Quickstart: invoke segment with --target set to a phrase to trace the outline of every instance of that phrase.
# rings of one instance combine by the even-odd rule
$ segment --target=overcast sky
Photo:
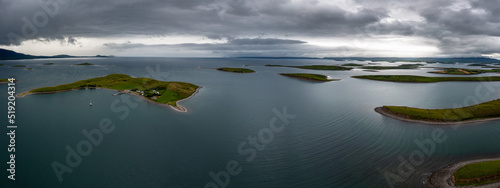
[[[74,55],[94,55],[98,54],[124,56],[210,57],[245,56],[306,56],[310,57],[353,56],[380,56],[403,57],[468,56],[492,55],[500,58],[500,3],[493,0],[448,0],[444,1],[430,0],[278,0],[112,0],[0,0],[0,47],[28,54],[41,55],[69,54]]]

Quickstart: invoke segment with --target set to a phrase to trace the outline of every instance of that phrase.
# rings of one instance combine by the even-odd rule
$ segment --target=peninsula
[[[500,99],[460,108],[440,109],[426,109],[414,108],[403,106],[384,106],[375,108],[375,111],[385,116],[403,121],[439,125],[447,125],[464,124],[488,121],[496,120],[500,120]]]
[[[352,76],[352,78],[364,79],[380,81],[398,82],[415,83],[434,83],[439,82],[458,81],[477,82],[496,81],[500,81],[500,76],[484,77],[427,77],[423,76],[405,75],[362,75],[358,76]]]
[[[194,95],[201,87],[190,83],[180,82],[168,82],[160,81],[148,78],[133,78],[128,75],[122,74],[111,74],[106,76],[78,81],[73,83],[50,87],[45,87],[31,90],[31,91],[18,95],[21,97],[30,94],[49,94],[81,89],[90,88],[97,88],[118,90],[125,93],[128,93],[143,97],[149,101],[156,103],[167,105],[180,112],[187,112],[186,108],[179,105],[178,102],[186,99]]]
[[[432,173],[428,180],[430,184],[434,187],[438,188],[443,187],[452,187],[471,186],[484,188],[489,187],[500,187],[500,158],[489,158],[487,159],[480,159],[460,162],[453,164],[447,166],[439,170]]]

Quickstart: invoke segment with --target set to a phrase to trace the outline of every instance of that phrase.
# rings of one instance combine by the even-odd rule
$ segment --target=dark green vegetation
[[[10,67],[28,67],[25,65],[13,65]]]
[[[344,64],[341,66],[364,66],[362,64],[350,63],[346,63],[348,64]]]
[[[46,63],[43,65],[54,65],[54,63]]]
[[[240,73],[254,73],[255,71],[250,69],[242,68],[234,68],[225,67],[221,68],[216,69],[218,70],[227,72]]]
[[[478,82],[489,81],[500,81],[500,76],[490,77],[426,77],[422,76],[404,75],[363,75],[361,76],[351,76],[354,78],[365,79],[381,81],[400,82],[404,82],[425,83],[443,82],[447,81],[474,81]]]
[[[467,65],[468,66],[485,66],[485,64],[478,63],[475,63]]]
[[[500,99],[491,101],[471,106],[459,108],[451,109],[424,109],[414,108],[402,106],[383,106],[383,109],[388,111],[400,117],[408,119],[429,121],[436,122],[456,122],[461,121],[482,119],[491,118],[495,118],[500,117]]]
[[[297,73],[281,73],[279,74],[285,76],[289,77],[296,78],[304,80],[315,81],[321,81],[325,82],[332,81],[337,81],[340,79],[328,79],[327,76],[323,75],[315,74]]]
[[[265,66],[274,67],[285,67],[298,68],[302,69],[319,70],[350,70],[353,68],[347,67],[338,66],[332,65],[315,65],[297,66],[293,66],[275,65],[267,65]]]
[[[464,166],[457,170],[454,174],[455,185],[460,186],[474,186],[497,182],[500,181],[500,160],[495,161],[488,161],[469,164]]]
[[[380,70],[397,69],[416,69],[424,65],[420,64],[401,64],[403,65],[395,66],[366,66],[360,67],[364,69]]]
[[[430,73],[444,74],[463,75],[470,75],[486,73],[500,72],[500,69],[483,70],[481,69],[468,69],[450,68],[445,68],[441,71],[437,71],[429,72]]]
[[[32,68],[26,68],[26,70],[32,70]]]
[[[0,79],[0,83],[4,83],[8,82],[8,79]]]
[[[68,84],[51,87],[40,88],[31,90],[27,94],[55,93],[77,89],[92,88],[104,88],[124,91],[125,90],[129,90],[146,98],[156,102],[176,106],[176,101],[184,99],[192,95],[199,87],[193,84],[181,82],[168,82],[160,81],[148,78],[133,78],[128,75],[122,74],[111,74],[107,76],[83,80]]]
[[[93,65],[93,64],[85,62],[85,63],[74,64],[77,65]]]
[[[0,66],[3,66],[3,64],[0,64]]]

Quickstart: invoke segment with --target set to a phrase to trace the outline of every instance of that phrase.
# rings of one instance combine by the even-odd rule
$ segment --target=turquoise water
[[[224,58],[113,58],[109,59],[68,59],[4,61],[0,71],[1,77],[14,76],[19,81],[16,86],[17,92],[24,92],[34,88],[57,85],[114,73],[122,73],[137,77],[148,77],[161,80],[189,82],[203,87],[197,95],[180,103],[191,111],[183,114],[166,107],[139,100],[136,96],[111,96],[117,92],[109,90],[81,90],[48,95],[30,95],[16,100],[17,123],[19,127],[16,131],[16,182],[6,179],[7,172],[3,170],[2,187],[13,187],[202,187],[214,181],[208,173],[226,171],[227,162],[238,161],[241,172],[229,178],[228,187],[390,187],[383,173],[389,172],[402,177],[394,187],[427,187],[425,181],[432,171],[452,162],[489,156],[498,156],[500,149],[499,122],[486,122],[467,126],[441,127],[397,121],[377,114],[373,108],[384,105],[402,105],[425,108],[446,108],[500,98],[500,83],[465,83],[457,82],[422,84],[397,83],[352,79],[352,75],[387,74],[407,74],[431,76],[441,76],[425,73],[433,69],[405,70],[387,70],[376,73],[358,70],[348,71],[320,71],[262,66],[266,64],[281,64],[302,65],[347,63],[325,60],[252,59]],[[66,165],[67,145],[74,149],[81,140],[88,140],[81,132],[97,129],[103,119],[111,121],[115,130],[103,134],[102,142],[91,150],[71,172],[62,175],[63,181],[59,182],[51,164],[55,161]],[[281,131],[273,133],[273,139],[261,150],[256,150],[256,157],[248,163],[249,154],[240,154],[238,146],[268,127],[271,119],[276,116],[273,110],[284,111],[297,116]],[[442,130],[446,140],[435,144],[435,149],[405,176],[398,173],[401,158],[405,160],[422,150],[415,142],[432,138],[432,132]],[[294,72],[317,73],[343,80],[338,82],[314,83],[281,76],[277,74]],[[251,74],[237,74],[197,68],[241,67],[245,65],[258,72]],[[0,100],[7,104],[7,84],[1,84]],[[34,69],[8,67],[16,64],[25,64]],[[430,64],[426,66],[448,66],[459,67],[464,65]],[[94,63],[94,66],[72,66],[84,62]],[[2,159],[8,161],[8,152],[3,148]],[[1,108],[0,113],[7,114],[7,108]],[[7,122],[6,116],[0,116],[1,122]],[[3,141],[6,148],[9,140],[5,137]],[[56,65],[42,65],[51,61]],[[127,106],[126,99],[132,104]]]

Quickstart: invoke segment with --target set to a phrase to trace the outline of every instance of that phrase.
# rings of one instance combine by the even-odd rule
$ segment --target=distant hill
[[[89,56],[72,56],[63,54],[59,55],[51,56],[37,56],[29,55],[21,53],[18,53],[14,51],[4,49],[0,49],[0,60],[11,60],[26,59],[30,59],[49,58],[72,58],[91,57]],[[96,55],[92,57],[113,57],[115,56],[111,56]]]

